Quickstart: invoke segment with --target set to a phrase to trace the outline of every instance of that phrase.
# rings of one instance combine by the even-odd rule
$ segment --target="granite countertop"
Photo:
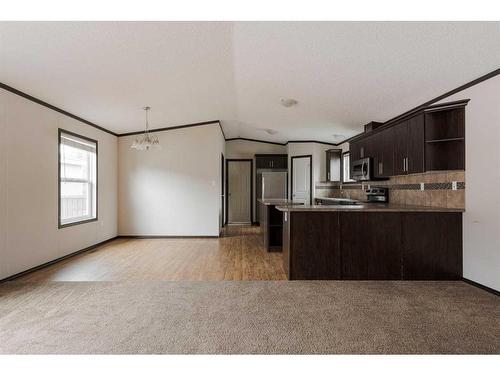
[[[284,198],[280,199],[257,199],[257,201],[265,205],[277,205],[286,206],[292,204],[293,204],[292,200]],[[301,206],[299,205],[298,205],[296,206]]]
[[[280,206],[280,205],[275,206],[277,209],[284,212],[331,212],[341,211],[358,212],[464,212],[464,209],[452,208],[446,208],[422,206],[405,205],[377,203],[362,203],[358,205],[299,205],[289,204]]]

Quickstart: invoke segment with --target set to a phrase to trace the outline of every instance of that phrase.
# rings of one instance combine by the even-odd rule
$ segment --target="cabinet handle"
[[[407,173],[409,169],[409,160],[407,156],[406,158],[406,169]]]
[[[406,170],[406,165],[405,158],[403,158],[403,172],[407,171]]]
[[[383,162],[380,162],[380,173],[382,176],[383,172]]]

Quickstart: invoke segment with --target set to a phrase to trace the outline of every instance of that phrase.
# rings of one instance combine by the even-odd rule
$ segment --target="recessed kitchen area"
[[[288,200],[283,193],[267,197],[259,195],[260,224],[265,248],[269,251],[282,250],[284,269],[289,280],[462,280],[462,214],[465,210],[464,194],[465,144],[465,113],[468,99],[421,107],[383,123],[370,123],[364,126],[364,132],[348,141],[348,151],[333,149],[324,151],[327,181],[318,183],[313,204],[306,204],[295,198],[297,181],[292,186],[292,199]],[[267,185],[264,179],[261,191],[266,191]]]
[[[137,22],[1,22],[0,116],[4,136],[0,141],[0,353],[16,354],[500,354],[500,204],[496,188],[500,182],[499,135],[500,113],[499,22],[197,22]]]

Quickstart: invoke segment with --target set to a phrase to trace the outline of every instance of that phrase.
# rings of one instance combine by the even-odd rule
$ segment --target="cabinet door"
[[[350,161],[356,161],[360,159],[361,159],[360,152],[360,141],[353,141],[355,142],[350,142],[349,145]]]
[[[408,145],[407,168],[407,173],[418,173],[423,172],[425,167],[424,162],[424,151],[425,147],[424,132],[424,115],[422,114],[411,118],[408,122]]]
[[[275,157],[274,156],[272,163],[272,168],[277,169],[287,169],[287,165],[288,157],[287,155],[283,156],[284,155],[280,155]]]
[[[392,127],[394,128],[394,175],[402,175],[407,173],[406,163],[406,159],[408,154],[408,139],[409,135],[408,128],[408,121],[404,121]]]
[[[371,149],[373,159],[374,177],[379,178],[385,178],[393,175],[394,169],[393,163],[394,137],[393,138],[394,130],[392,127],[375,134],[370,137],[373,139]]]
[[[383,157],[382,173],[382,177],[389,177],[394,175],[394,151],[395,143],[394,138],[395,131],[393,127],[387,129],[382,132],[382,146],[381,144]]]
[[[379,132],[372,135],[368,138],[371,138],[371,155],[370,155],[373,159],[373,176],[376,178],[380,178],[384,177],[384,144],[385,144],[383,136],[383,132]]]
[[[396,212],[340,212],[341,242],[342,279],[351,280],[401,280],[401,214]]]
[[[256,156],[256,168],[268,169],[271,168],[272,164],[272,157],[268,156]]]
[[[369,157],[373,157],[374,149],[375,151],[374,141],[372,136],[367,136],[367,137],[363,139],[362,143],[363,151],[363,158]]]
[[[462,213],[403,213],[403,247],[402,251],[403,265],[403,280],[459,280],[462,276]]]
[[[333,280],[340,279],[340,245],[339,236],[334,234],[339,232],[339,214],[332,212],[294,212],[290,214],[290,248],[289,252],[283,255],[289,257],[289,279],[294,280]]]

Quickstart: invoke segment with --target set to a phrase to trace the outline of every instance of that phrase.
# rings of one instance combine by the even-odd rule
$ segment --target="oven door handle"
[[[368,172],[368,164],[365,160],[362,165],[362,174],[365,178],[367,176]]]

